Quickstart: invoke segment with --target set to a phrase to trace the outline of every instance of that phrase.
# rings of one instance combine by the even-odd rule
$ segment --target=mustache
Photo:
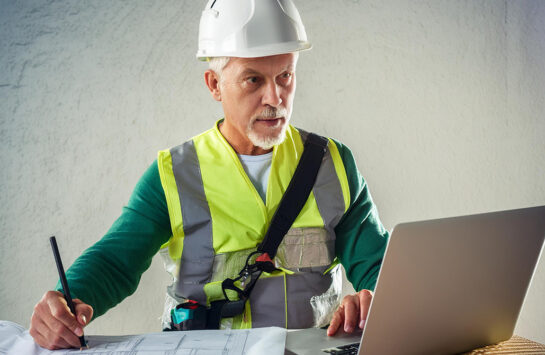
[[[288,112],[286,108],[282,107],[277,108],[273,107],[266,107],[260,114],[255,117],[255,119],[259,119],[276,118],[286,117],[288,114]]]

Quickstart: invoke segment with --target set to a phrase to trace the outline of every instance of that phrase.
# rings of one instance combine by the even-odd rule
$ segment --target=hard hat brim
[[[260,47],[254,47],[246,51],[236,50],[238,51],[209,51],[199,50],[196,55],[197,59],[202,61],[206,61],[210,58],[217,57],[229,57],[252,58],[263,57],[277,55],[309,50],[312,48],[312,43],[300,41],[298,42],[284,43],[273,46],[269,45]]]

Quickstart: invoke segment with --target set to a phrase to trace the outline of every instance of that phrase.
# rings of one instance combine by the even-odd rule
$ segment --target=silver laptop
[[[326,354],[323,349],[330,349],[354,340],[360,343],[358,354],[450,354],[462,352],[509,339],[512,335],[527,291],[543,247],[545,236],[545,206],[418,222],[400,224],[395,227],[389,241],[365,328],[363,333],[328,338],[324,329],[311,329],[289,332],[286,344],[286,354]]]

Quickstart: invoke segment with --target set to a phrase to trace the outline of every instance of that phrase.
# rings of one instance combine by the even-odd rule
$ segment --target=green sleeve
[[[72,297],[80,299],[94,308],[94,318],[98,317],[133,293],[137,287],[143,272],[149,268],[153,257],[159,249],[171,236],[171,231],[165,195],[160,182],[157,160],[147,170],[137,184],[127,205],[123,208],[121,216],[117,219],[104,237],[90,247],[70,266],[66,273]],[[55,289],[61,290],[60,282]]]
[[[357,169],[353,155],[349,148],[335,141],[346,170],[350,193],[350,206],[335,229],[336,235],[336,254],[345,269],[347,277],[357,292],[363,289],[374,290],[383,257],[386,247],[389,234],[380,221],[378,212],[370,194],[367,184]]]

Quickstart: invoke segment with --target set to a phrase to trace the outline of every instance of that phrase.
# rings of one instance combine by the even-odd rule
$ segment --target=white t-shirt
[[[264,202],[266,202],[266,194],[269,176],[271,167],[273,151],[270,152],[262,155],[238,155],[242,165],[246,173],[250,179]]]

